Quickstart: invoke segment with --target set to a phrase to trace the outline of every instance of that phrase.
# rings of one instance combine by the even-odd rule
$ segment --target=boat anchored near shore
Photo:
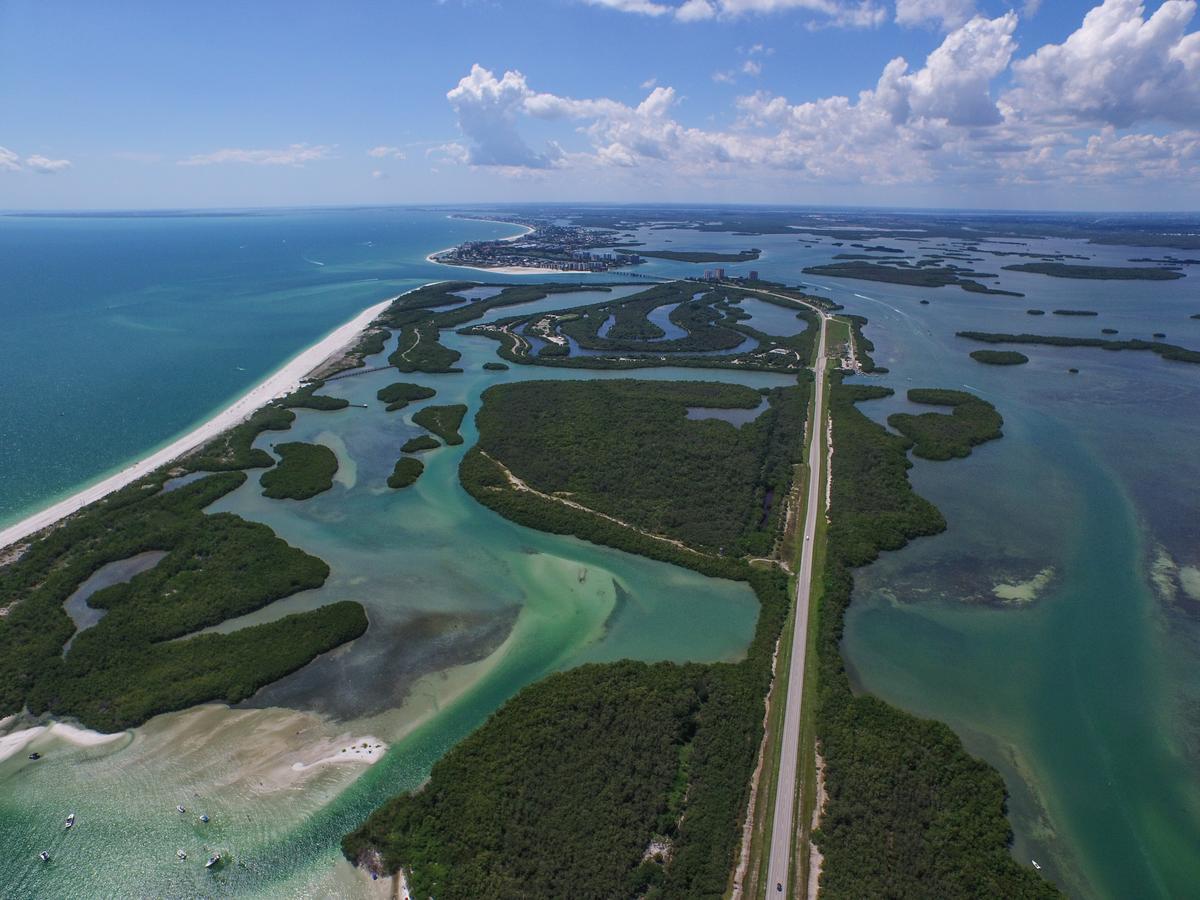
[[[76,818],[76,814],[72,811],[66,818],[64,826],[64,830],[70,830],[74,826]]]

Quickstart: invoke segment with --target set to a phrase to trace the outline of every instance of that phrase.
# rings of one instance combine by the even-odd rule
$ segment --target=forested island
[[[414,437],[405,442],[401,448],[401,452],[406,453],[415,453],[422,452],[438,448],[442,444],[436,439],[429,435],[425,434]]]
[[[1029,357],[1017,351],[976,350],[969,353],[970,357],[978,362],[990,365],[1004,366],[1021,365],[1029,362]]]
[[[399,459],[395,465],[393,472],[386,481],[389,488],[398,489],[410,486],[417,481],[424,469],[424,465],[420,460],[406,456]]]
[[[386,411],[390,412],[405,408],[411,402],[432,398],[437,393],[434,389],[406,382],[397,382],[377,390],[377,399],[387,404]]]
[[[212,701],[234,703],[366,631],[366,614],[359,603],[340,602],[227,634],[188,635],[303,590],[321,587],[330,571],[324,562],[284,543],[267,527],[227,513],[208,515],[201,510],[247,481],[241,471],[212,475],[168,492],[160,490],[168,475],[160,471],[88,507],[31,545],[20,559],[0,570],[0,606],[7,609],[0,632],[0,715],[28,711],[74,717],[90,728],[109,732],[135,726],[158,714]],[[107,611],[97,624],[78,633],[62,604],[86,578],[106,564],[150,550],[167,551],[152,569],[90,596],[88,606]],[[75,636],[65,657],[62,647]]]
[[[974,279],[991,278],[995,276],[953,266],[949,267],[893,265],[858,261],[845,261],[803,268],[804,273],[822,276],[837,277],[930,288],[957,285],[968,292],[1019,297],[1024,294],[989,287]]]
[[[486,336],[499,342],[501,358],[513,363],[578,368],[621,369],[669,366],[741,368],[801,372],[811,359],[816,316],[813,306],[828,306],[828,301],[795,291],[796,301],[735,286],[679,281],[656,286],[613,302],[601,302],[544,313],[508,317],[461,329],[461,333]],[[738,303],[750,297],[792,310],[797,318],[795,334],[772,336],[753,327]],[[668,322],[682,331],[682,336],[668,338],[665,331],[649,317],[666,306]],[[764,283],[767,288],[783,287]]]
[[[1006,271],[1012,271],[1039,274],[1057,278],[1097,280],[1138,280],[1155,281],[1174,280],[1185,277],[1183,273],[1177,270],[1157,267],[1141,267],[1078,265],[1054,262],[1037,262],[1003,266]]]
[[[1061,347],[1092,347],[1111,351],[1130,350],[1141,350],[1154,352],[1166,360],[1191,363],[1200,363],[1200,352],[1179,346],[1158,341],[1148,341],[1140,339],[1119,340],[1083,337],[996,333],[973,331],[960,331],[957,336],[977,341],[994,344],[1005,343],[1054,346]]]
[[[273,447],[280,456],[280,463],[262,474],[260,478],[264,496],[276,499],[305,500],[332,488],[333,478],[338,468],[337,456],[326,446],[299,442],[288,442]]]
[[[932,460],[944,460],[969,456],[972,447],[1002,437],[1003,419],[991,404],[967,392],[952,390],[910,389],[906,397],[911,403],[952,408],[952,415],[931,412],[920,414],[895,413],[888,417],[888,424],[912,441],[914,455]]]
[[[454,405],[426,406],[414,413],[412,418],[414,423],[426,429],[439,437],[448,445],[455,445],[462,444],[463,440],[459,432],[459,428],[468,408],[465,404],[452,404]]]

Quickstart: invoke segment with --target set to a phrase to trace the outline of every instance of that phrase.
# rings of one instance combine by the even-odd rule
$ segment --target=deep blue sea
[[[407,209],[351,209],[183,215],[41,217],[0,216],[0,498],[0,528],[122,467],[197,425],[366,306],[426,281],[456,277],[453,270],[426,262],[425,255],[463,240],[500,238],[517,230],[508,225],[448,218],[444,212]]]

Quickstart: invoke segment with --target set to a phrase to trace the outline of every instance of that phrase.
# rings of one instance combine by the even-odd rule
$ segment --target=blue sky
[[[1200,206],[1200,37],[1196,0],[1044,0],[402,0],[385,3],[106,3],[0,0],[0,209],[148,208],[543,200],[754,202],[1021,208],[1194,209]]]

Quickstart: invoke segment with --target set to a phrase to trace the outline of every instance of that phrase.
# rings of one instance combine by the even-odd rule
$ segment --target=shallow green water
[[[857,286],[862,312],[885,327],[871,331],[896,387],[928,385],[971,388],[996,404],[1006,418],[1005,437],[958,463],[916,463],[914,485],[947,513],[948,533],[920,541],[860,572],[844,646],[858,684],[902,707],[952,724],[972,749],[1000,768],[1009,784],[1018,860],[1038,859],[1047,874],[1075,896],[1187,897],[1200,880],[1200,793],[1194,696],[1198,665],[1195,604],[1157,592],[1148,570],[1159,552],[1195,566],[1197,485],[1194,453],[1200,407],[1200,370],[1136,354],[1030,348],[1031,364],[1008,370],[974,364],[965,354],[974,347],[952,336],[955,329],[1034,330],[1044,333],[1089,333],[1070,319],[1029,326],[1025,306],[1073,305],[1102,311],[1093,331],[1114,322],[1126,331],[1166,330],[1186,345],[1186,294],[1107,284],[1054,286],[1052,295],[1004,302],[936,293],[929,308],[915,302],[930,292]],[[1025,583],[1048,568],[1053,575],[1036,599],[1026,604],[998,604],[993,587]],[[876,418],[910,405],[894,399],[862,406]]]

